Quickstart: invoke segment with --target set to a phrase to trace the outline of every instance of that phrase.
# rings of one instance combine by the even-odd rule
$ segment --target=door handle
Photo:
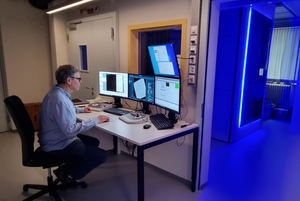
[[[86,87],[86,89],[89,89],[93,91],[94,89],[94,87],[92,86],[90,87]]]
[[[94,87],[92,86],[90,87],[86,87],[86,89],[88,89],[92,91],[93,92],[91,92],[93,96],[94,94]]]

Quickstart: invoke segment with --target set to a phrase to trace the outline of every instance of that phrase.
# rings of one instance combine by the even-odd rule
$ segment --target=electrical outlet
[[[192,64],[196,64],[196,56],[190,56],[189,63]]]
[[[196,66],[195,65],[189,65],[189,74],[194,74],[195,76],[195,72]]]
[[[189,75],[188,78],[188,84],[193,85],[195,85],[196,81],[195,80],[195,75]]]
[[[197,36],[191,36],[190,42],[191,40],[191,45],[197,45]]]
[[[196,46],[191,46],[190,49],[190,55],[195,55],[196,53]]]

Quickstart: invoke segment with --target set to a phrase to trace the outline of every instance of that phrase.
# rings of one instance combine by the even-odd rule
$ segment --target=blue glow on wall
[[[251,21],[252,9],[252,5],[250,5],[249,13],[248,17],[247,32],[246,40],[245,51],[244,59],[243,70],[242,80],[241,95],[240,103],[239,116],[239,127],[240,129],[242,114],[243,101],[244,91],[245,77],[247,62],[248,49],[249,39],[250,27]]]

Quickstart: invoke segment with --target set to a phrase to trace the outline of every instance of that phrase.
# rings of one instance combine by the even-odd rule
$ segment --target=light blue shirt
[[[78,139],[76,135],[83,132],[88,130],[99,123],[99,121],[97,117],[90,119],[86,121],[78,122],[76,120],[76,113],[80,113],[84,112],[84,108],[75,108],[71,100],[71,95],[61,88],[55,85],[53,87],[47,94],[43,100],[41,107],[40,116],[40,129],[38,133],[38,136],[41,149],[42,150],[47,152],[55,150],[60,150],[64,148],[74,141],[74,140]]]

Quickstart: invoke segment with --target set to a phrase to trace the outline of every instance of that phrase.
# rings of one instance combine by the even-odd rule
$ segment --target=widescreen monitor
[[[165,44],[150,46],[148,46],[148,48],[153,69],[155,75],[160,76],[166,76],[171,77],[180,78],[180,72],[175,52],[174,47],[172,43],[168,43],[170,44]]]
[[[99,94],[102,95],[115,97],[124,98],[128,98],[128,73],[110,72],[103,71],[99,71]]]
[[[154,76],[150,76],[133,74],[129,74],[128,77],[128,88],[129,94],[128,98],[132,100],[138,101],[151,104],[154,104]]]
[[[180,79],[176,78],[172,78],[166,77],[155,76],[155,105],[159,106],[168,110],[170,111],[168,112],[180,113],[181,99],[181,86]]]

